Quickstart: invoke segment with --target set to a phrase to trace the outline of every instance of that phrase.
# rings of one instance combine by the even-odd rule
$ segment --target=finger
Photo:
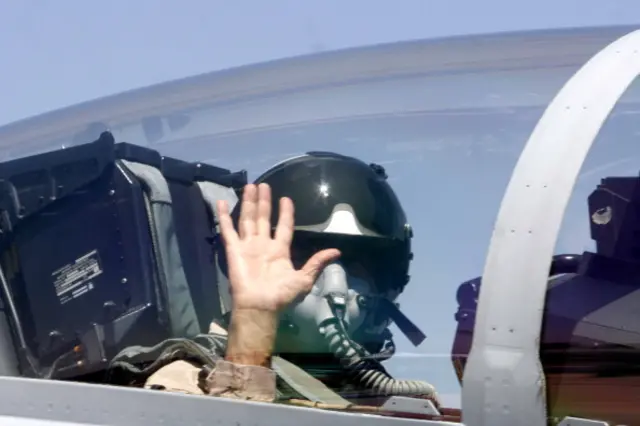
[[[257,223],[257,233],[262,236],[271,237],[271,189],[269,185],[265,183],[261,183],[258,187],[258,200]]]
[[[279,216],[274,238],[289,247],[292,241],[294,229],[294,206],[292,200],[287,197],[282,197],[279,201]]]
[[[238,235],[235,230],[229,211],[229,207],[226,200],[218,200],[217,203],[219,226],[220,224],[220,230],[223,240],[225,244],[231,244],[235,243],[238,239]]]
[[[239,226],[240,238],[245,238],[256,233],[257,195],[258,197],[256,186],[252,184],[247,184],[244,189],[241,204],[241,210],[239,220]]]
[[[340,251],[336,249],[327,249],[316,253],[308,260],[301,270],[301,272],[311,281],[312,285],[316,280],[318,276],[327,265],[340,257]]]

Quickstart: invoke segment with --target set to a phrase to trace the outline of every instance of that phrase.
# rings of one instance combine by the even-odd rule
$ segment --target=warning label
[[[94,288],[94,284],[90,281],[103,273],[101,266],[97,250],[93,250],[77,259],[72,263],[66,265],[53,272],[52,275],[55,291],[62,304],[81,296]]]

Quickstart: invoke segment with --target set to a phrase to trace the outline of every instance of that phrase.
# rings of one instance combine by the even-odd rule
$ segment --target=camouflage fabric
[[[223,327],[214,322],[210,326],[209,333],[197,336],[192,339],[170,339],[152,347],[130,347],[115,356],[110,368],[125,370],[131,378],[128,382],[141,385],[146,388],[201,395],[214,395],[235,398],[269,401],[306,400],[313,402],[345,405],[350,403],[322,383],[300,368],[281,358],[274,356],[272,360],[272,369],[255,366],[238,366],[223,360],[227,339],[227,332]]]
[[[257,366],[239,366],[223,360],[218,360],[215,367],[205,378],[201,377],[202,368],[186,361],[179,360],[171,363],[152,374],[145,384],[145,388],[156,389],[192,394],[217,396],[267,402],[272,402],[277,399],[276,390],[276,377],[273,370]]]

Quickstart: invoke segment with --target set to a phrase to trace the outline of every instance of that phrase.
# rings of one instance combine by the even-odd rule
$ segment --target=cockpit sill
[[[72,424],[110,424],[119,425],[150,424],[167,424],[202,425],[214,422],[221,425],[254,424],[260,418],[260,425],[299,426],[301,420],[300,413],[304,410],[305,424],[314,425],[323,425],[338,421],[340,425],[361,425],[365,414],[367,424],[384,426],[396,423],[393,418],[397,419],[399,425],[459,425],[459,413],[446,411],[439,417],[408,413],[404,414],[368,410],[363,408],[339,409],[322,409],[284,404],[264,403],[184,394],[161,391],[61,381],[2,377],[0,381],[0,394],[4,395],[0,403],[0,414],[21,419],[29,418],[50,421],[74,422]]]

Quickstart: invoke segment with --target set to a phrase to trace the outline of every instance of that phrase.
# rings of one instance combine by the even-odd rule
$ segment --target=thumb
[[[316,280],[318,276],[325,266],[340,257],[341,254],[339,250],[335,249],[328,249],[317,252],[313,255],[304,265],[301,270],[306,277],[310,279],[312,283]]]

